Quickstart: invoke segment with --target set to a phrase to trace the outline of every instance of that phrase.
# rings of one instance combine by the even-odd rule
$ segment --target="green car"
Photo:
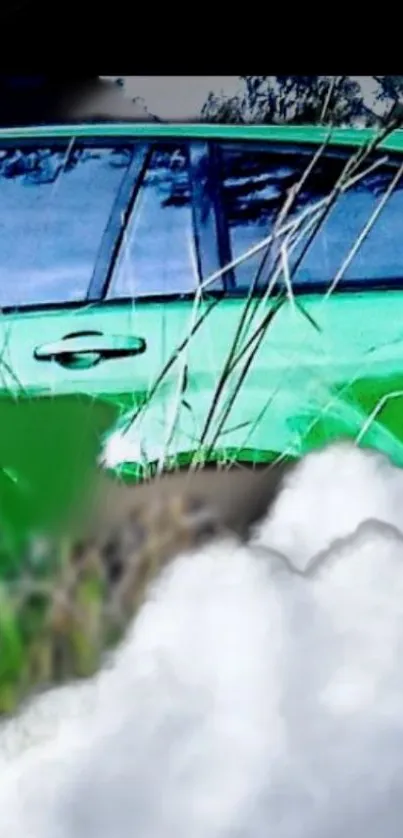
[[[307,127],[135,124],[85,125],[0,130],[0,390],[0,513],[18,529],[64,502],[69,481],[95,454],[101,464],[135,481],[152,471],[209,461],[268,463],[283,457],[298,457],[323,442],[343,436],[384,450],[403,466],[403,130],[379,137],[369,130]]]

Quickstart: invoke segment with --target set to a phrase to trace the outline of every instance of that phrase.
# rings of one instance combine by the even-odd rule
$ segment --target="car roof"
[[[0,129],[0,140],[23,139],[52,139],[68,137],[85,138],[103,137],[154,138],[167,139],[172,138],[218,140],[270,141],[274,142],[319,144],[327,142],[332,145],[343,146],[363,146],[376,139],[377,130],[369,128],[333,128],[317,126],[263,125],[182,124],[172,123],[100,122],[47,125]],[[403,130],[395,129],[379,144],[379,148],[392,151],[403,152]]]

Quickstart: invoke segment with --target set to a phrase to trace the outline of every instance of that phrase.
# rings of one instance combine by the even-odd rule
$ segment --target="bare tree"
[[[202,120],[217,122],[276,124],[332,124],[337,126],[354,124],[365,125],[373,125],[379,123],[380,117],[366,102],[359,82],[350,76],[306,76],[241,76],[245,88],[237,96],[227,97],[223,94],[210,93],[202,111]],[[403,77],[392,77],[400,79],[403,88]],[[389,90],[385,90],[384,95],[386,99]]]

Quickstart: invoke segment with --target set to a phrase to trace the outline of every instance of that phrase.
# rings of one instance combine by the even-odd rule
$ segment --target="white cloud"
[[[35,747],[13,747],[21,721],[0,734],[4,761],[0,787],[0,838],[199,838],[341,838],[355,834],[368,838],[399,838],[403,819],[403,676],[399,663],[403,649],[403,537],[387,523],[367,522],[378,511],[381,519],[400,525],[402,474],[382,458],[344,445],[307,458],[293,475],[265,529],[265,549],[239,547],[229,540],[179,558],[157,583],[114,662],[73,701],[75,687],[54,695],[53,719],[42,732],[43,742]],[[344,538],[308,576],[294,571],[339,535]],[[270,532],[277,547],[288,550],[289,565],[270,548]],[[35,733],[35,704],[28,724]],[[37,705],[43,725],[44,699]]]

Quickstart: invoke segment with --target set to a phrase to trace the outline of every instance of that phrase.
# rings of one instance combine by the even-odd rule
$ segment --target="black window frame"
[[[145,169],[150,158],[150,144],[142,141],[134,141],[133,146],[133,159],[123,179],[111,211],[110,217],[102,238],[92,277],[90,281],[87,294],[86,303],[103,301],[106,295],[123,240],[132,209],[134,205],[142,180]]]
[[[222,268],[222,252],[220,251],[219,224],[218,216],[222,211],[222,203],[219,198],[214,167],[211,163],[211,144],[208,140],[193,139],[179,134],[145,140],[147,147],[146,157],[131,195],[119,241],[106,275],[102,289],[102,296],[99,300],[100,305],[116,306],[135,301],[136,305],[163,304],[175,303],[179,301],[192,302],[198,291],[164,293],[149,295],[143,294],[138,297],[107,297],[108,292],[126,230],[135,207],[136,199],[141,188],[143,176],[153,154],[161,145],[186,146],[191,195],[191,207],[192,229],[199,276],[202,284],[202,298],[224,296],[226,289],[226,278],[229,272]],[[214,229],[209,246],[215,260],[215,272],[220,276],[216,279],[224,284],[222,290],[211,290],[207,287],[203,289],[203,282],[207,279],[206,275],[203,245],[208,234],[201,226],[199,212],[200,184],[197,166],[197,151],[205,153],[208,163],[208,195],[214,215]]]

